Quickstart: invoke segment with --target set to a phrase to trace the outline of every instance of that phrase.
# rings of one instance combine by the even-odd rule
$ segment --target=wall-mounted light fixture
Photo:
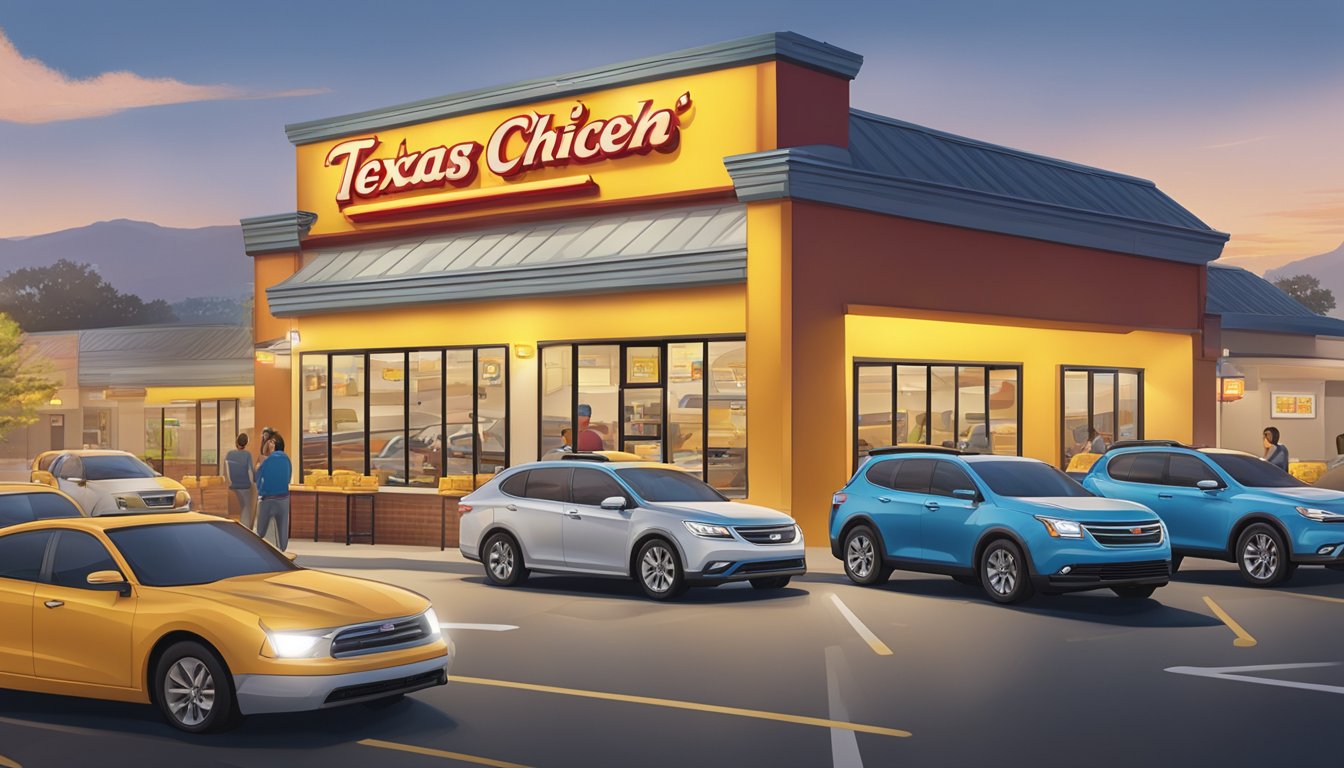
[[[291,330],[289,333],[289,339],[291,346],[297,346],[300,344],[301,340],[300,332],[297,330]]]
[[[521,359],[526,359],[534,357],[535,351],[534,346],[527,344],[516,344],[514,346],[515,356]]]
[[[276,356],[273,351],[265,350],[255,350],[255,359],[257,363],[264,364],[275,364]]]
[[[60,406],[64,404],[61,398],[53,396],[49,401],[49,406]]]

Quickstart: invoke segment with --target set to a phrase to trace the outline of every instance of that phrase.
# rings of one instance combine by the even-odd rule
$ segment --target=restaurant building
[[[245,245],[256,266],[257,422],[288,425],[297,481],[341,470],[377,479],[377,541],[438,542],[441,486],[475,486],[501,467],[532,461],[576,435],[580,445],[627,450],[695,471],[727,495],[793,513],[813,542],[823,541],[830,500],[869,447],[898,442],[960,445],[1063,464],[1095,431],[1107,440],[1153,435],[1212,442],[1216,423],[1211,391],[1220,347],[1204,316],[1207,269],[1227,240],[1145,180],[960,137],[852,108],[848,89],[862,62],[860,55],[794,34],[775,33],[574,73],[286,127],[296,149],[297,211],[243,220]],[[296,501],[295,534],[311,522]]]

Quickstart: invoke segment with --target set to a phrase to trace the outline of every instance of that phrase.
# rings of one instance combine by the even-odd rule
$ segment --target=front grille
[[[366,684],[339,688],[332,691],[325,700],[325,704],[333,704],[400,692],[408,692],[436,685],[446,684],[446,673],[442,670],[435,670],[418,675]]]
[[[744,564],[738,569],[737,573],[757,573],[771,571],[795,569],[804,567],[804,559],[790,559],[788,560],[782,560],[751,562]]]
[[[171,508],[174,506],[175,494],[157,495],[142,494],[140,495],[147,508]]]
[[[1168,561],[1162,560],[1114,563],[1103,563],[1074,565],[1068,574],[1051,576],[1051,581],[1064,582],[1101,582],[1161,578],[1168,578],[1170,574]]]
[[[736,527],[735,529],[742,538],[751,543],[762,545],[769,545],[788,544],[794,542],[796,535],[796,527],[792,524],[780,526],[764,526]]]
[[[423,615],[414,617],[358,626],[340,632],[332,641],[331,655],[337,658],[358,655],[412,645],[428,639],[432,633],[427,620]]]
[[[1153,521],[1146,522],[1120,523],[1086,523],[1082,525],[1100,545],[1108,547],[1117,547],[1159,544],[1162,540],[1162,531],[1160,523]]]

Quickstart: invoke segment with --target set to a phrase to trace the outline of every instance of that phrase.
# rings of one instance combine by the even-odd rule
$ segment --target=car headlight
[[[690,532],[696,536],[706,538],[732,538],[732,534],[727,527],[719,525],[715,525],[689,521],[684,521],[684,525]]]
[[[184,490],[180,490],[175,493],[174,500],[174,508],[190,508],[191,498],[190,494]]]
[[[130,508],[127,498],[122,496],[118,496],[113,499],[118,510],[126,510]]]
[[[796,541],[801,544],[804,540],[803,532],[800,525],[795,524],[796,534]]]
[[[274,631],[267,628],[263,623],[262,628],[266,635],[270,651],[275,658],[288,659],[314,658],[329,653],[333,630],[289,631]]]
[[[1037,515],[1036,519],[1043,523],[1051,537],[1061,538],[1082,539],[1083,535],[1082,525],[1075,521],[1047,517]]]
[[[442,630],[440,622],[432,606],[422,614],[427,622],[430,634],[435,637],[440,635]]]
[[[1296,511],[1304,517],[1313,520],[1322,522],[1331,521],[1344,521],[1344,514],[1329,511],[1315,508],[1303,507],[1296,507]]]

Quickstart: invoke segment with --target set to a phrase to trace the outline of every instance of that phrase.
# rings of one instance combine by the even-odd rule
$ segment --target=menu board
[[[1271,418],[1290,418],[1311,419],[1316,417],[1316,395],[1308,393],[1296,393],[1272,392]]]

